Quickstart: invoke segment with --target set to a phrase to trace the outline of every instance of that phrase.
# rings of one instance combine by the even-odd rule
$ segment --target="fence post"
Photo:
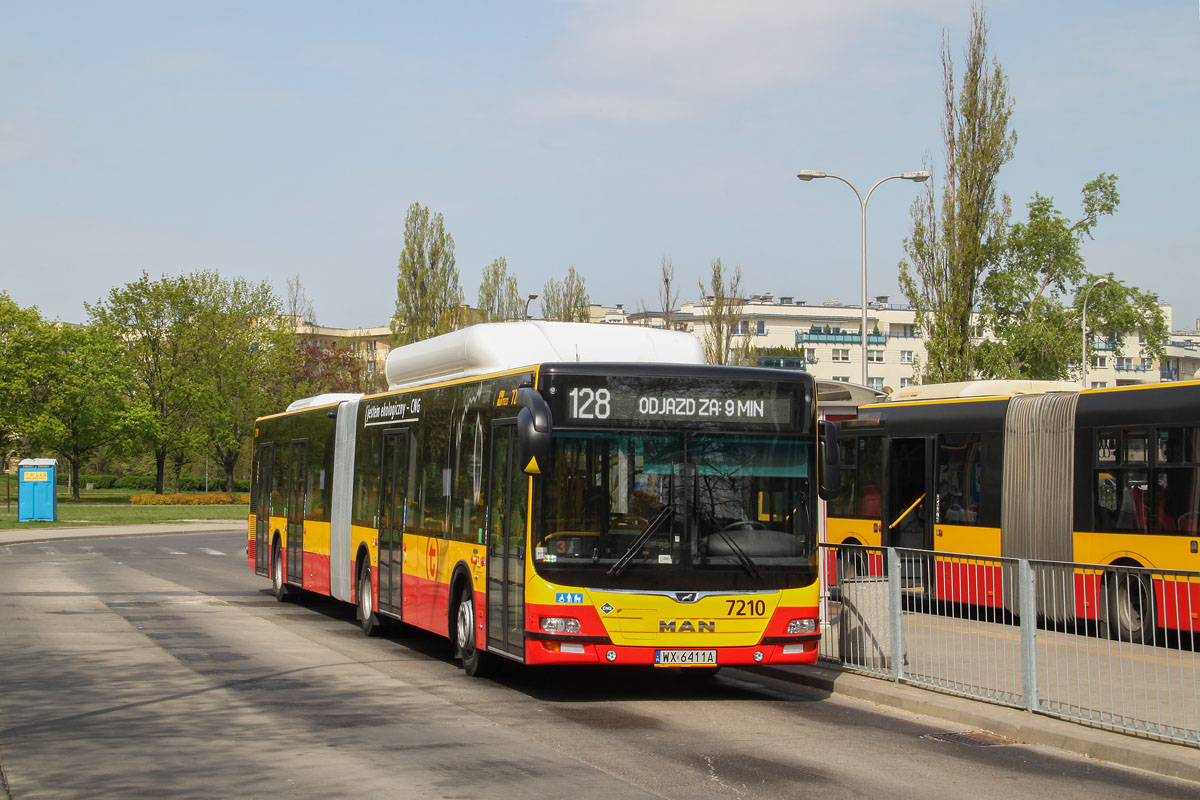
[[[1030,562],[1024,558],[1018,561],[1019,569],[1018,592],[1021,639],[1023,691],[1024,707],[1031,712],[1036,711],[1038,706],[1038,692],[1036,647],[1037,627],[1036,596],[1037,592],[1035,572]]]
[[[902,636],[901,561],[898,550],[893,546],[886,548],[888,562],[889,616],[891,653],[890,654],[892,679],[898,682],[903,681],[904,647]]]

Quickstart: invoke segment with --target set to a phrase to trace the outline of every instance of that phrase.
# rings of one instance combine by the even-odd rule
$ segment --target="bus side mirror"
[[[524,472],[535,475],[543,473],[550,463],[552,418],[550,408],[542,395],[532,388],[526,387],[518,389],[517,404],[522,406],[517,418],[518,438],[518,455],[519,463]]]
[[[835,421],[821,420],[818,424],[818,446],[820,457],[820,473],[819,496],[824,500],[828,501],[834,499],[841,490],[841,481],[840,456],[837,439],[838,426]]]

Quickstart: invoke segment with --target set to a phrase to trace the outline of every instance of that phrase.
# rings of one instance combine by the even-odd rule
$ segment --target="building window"
[[[1107,368],[1107,356],[1098,355],[1092,357],[1092,369],[1103,369]]]
[[[849,376],[833,376],[832,380],[840,382],[849,383],[850,381]]]
[[[849,350],[846,348],[834,348],[832,351],[832,362],[849,362]]]
[[[869,363],[884,363],[884,350],[867,350],[867,359]]]
[[[884,387],[884,379],[881,377],[869,377],[867,384],[869,388],[874,389],[878,391],[882,391]]]
[[[1107,381],[1093,381],[1089,384],[1091,389],[1100,389],[1107,388]]]
[[[913,362],[913,351],[901,351],[900,356],[900,364],[911,365]]]
[[[905,388],[909,387],[913,385],[913,378],[904,377],[900,379],[900,387]]]
[[[761,336],[766,335],[766,324],[765,320],[759,320],[755,322],[756,326],[756,335]]]

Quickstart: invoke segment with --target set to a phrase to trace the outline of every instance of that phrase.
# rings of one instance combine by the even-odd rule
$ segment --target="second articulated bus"
[[[724,664],[811,663],[817,658],[819,588],[817,562],[818,497],[836,492],[837,463],[820,473],[818,453],[837,458],[832,428],[820,448],[813,379],[803,373],[706,366],[696,339],[683,333],[578,324],[525,322],[476,326],[392,351],[387,361],[388,393],[315,398],[257,422],[249,544],[249,566],[271,580],[279,598],[301,589],[355,603],[364,630],[373,634],[385,620],[397,620],[449,637],[469,674],[477,674],[491,656],[532,664],[602,664],[689,667],[711,673]]]
[[[842,490],[828,506],[828,542],[956,554],[912,561],[909,583],[922,585],[930,599],[987,606],[1000,603],[999,581],[986,573],[1000,570],[995,556],[1098,566],[1102,569],[1075,568],[1074,611],[1076,618],[1103,622],[1122,640],[1149,641],[1156,627],[1200,631],[1200,383],[1192,382],[1081,391],[1067,384],[979,382],[916,388],[887,402],[861,407],[858,420],[843,422],[840,433]],[[840,552],[838,572],[881,571],[879,560],[847,549]],[[1166,575],[1131,568],[1185,572]]]

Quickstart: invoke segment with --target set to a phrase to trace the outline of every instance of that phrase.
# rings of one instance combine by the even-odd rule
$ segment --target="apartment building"
[[[735,333],[751,346],[752,364],[808,371],[817,378],[854,383],[862,382],[864,356],[867,362],[868,387],[884,392],[912,385],[917,367],[925,355],[924,342],[917,332],[914,312],[904,305],[891,303],[887,296],[878,296],[867,305],[867,343],[865,355],[861,344],[862,312],[860,304],[847,305],[832,299],[815,306],[792,296],[752,295],[743,304],[743,319]],[[1118,356],[1112,342],[1095,341],[1096,354],[1088,370],[1088,386],[1098,388],[1196,378],[1200,365],[1200,331],[1173,333],[1162,363],[1142,356],[1138,335],[1127,337]],[[705,329],[706,306],[710,299],[685,302],[672,316],[672,325],[702,336]],[[638,312],[624,315],[631,324],[662,325],[661,312]],[[1170,328],[1171,306],[1162,305]]]

